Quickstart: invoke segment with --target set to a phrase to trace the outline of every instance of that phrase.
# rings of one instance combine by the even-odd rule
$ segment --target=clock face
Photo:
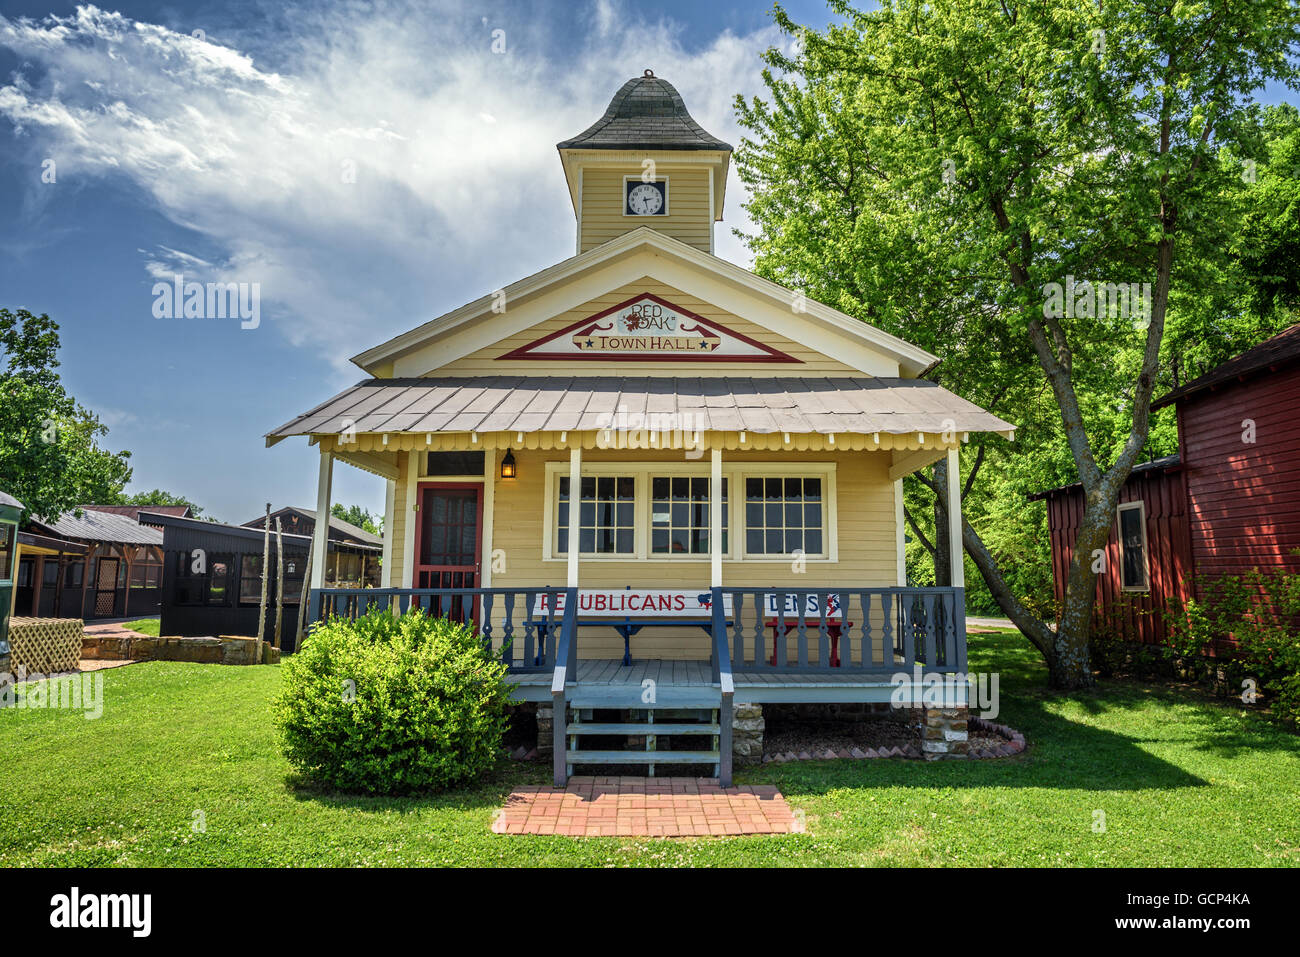
[[[657,183],[642,183],[632,187],[628,193],[627,201],[629,213],[639,216],[655,215],[660,213],[664,205],[664,192],[667,184]]]

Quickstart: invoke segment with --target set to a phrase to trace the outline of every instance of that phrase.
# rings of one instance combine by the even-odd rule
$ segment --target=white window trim
[[[670,217],[671,192],[668,175],[656,175],[653,179],[648,181],[643,179],[641,174],[623,175],[623,184],[620,198],[623,218],[654,221],[652,220]],[[657,213],[650,215],[639,215],[628,212],[628,184],[630,180],[635,180],[639,183],[646,183],[651,182],[663,184],[664,207],[662,213]]]
[[[1120,561],[1119,575],[1122,592],[1150,593],[1150,573],[1149,564],[1150,549],[1147,531],[1147,519],[1144,500],[1118,504],[1116,511],[1116,527]],[[1121,512],[1137,510],[1140,516],[1140,526],[1142,534],[1142,560],[1143,584],[1139,586],[1129,586],[1124,583],[1124,570],[1125,546],[1121,516]]]
[[[811,563],[836,563],[838,559],[836,462],[783,463],[775,462],[727,463],[724,458],[723,478],[728,482],[728,549],[722,555],[724,562],[788,564],[794,559],[789,555],[750,554],[743,549],[746,536],[743,484],[746,477],[817,477],[823,479],[823,539],[826,551],[822,554],[804,558]],[[650,478],[656,475],[710,477],[710,462],[584,462],[582,466],[582,476],[632,476],[636,480],[634,531],[634,549],[632,553],[579,553],[582,562],[646,562],[670,564],[708,564],[711,560],[711,554],[667,555],[649,552],[651,509]],[[568,462],[552,461],[546,463],[543,516],[542,560],[546,562],[566,562],[568,555],[555,552],[559,478],[568,476]]]

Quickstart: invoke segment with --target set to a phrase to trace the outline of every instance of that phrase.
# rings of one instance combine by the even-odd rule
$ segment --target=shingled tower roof
[[[559,149],[669,150],[699,150],[732,151],[731,145],[714,137],[702,129],[690,115],[678,91],[669,83],[646,69],[645,74],[627,81],[614,96],[603,116],[589,128],[575,137],[557,144]]]

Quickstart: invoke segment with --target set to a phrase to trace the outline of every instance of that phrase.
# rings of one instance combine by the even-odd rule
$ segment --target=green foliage
[[[385,608],[353,621],[335,617],[315,628],[300,651],[285,661],[283,688],[272,709],[288,761],[314,781],[338,790],[379,794],[407,794],[439,790],[470,782],[495,765],[507,723],[506,706],[511,702],[505,664],[495,659],[471,628],[427,615],[418,608],[398,617]]]
[[[923,347],[943,360],[928,376],[1018,426],[1015,443],[973,434],[964,462],[965,475],[982,463],[965,510],[1015,599],[1040,615],[1053,613],[1044,508],[1026,504],[1027,493],[1081,481],[1095,486],[1113,463],[1169,454],[1177,449],[1172,409],[1147,417],[1144,401],[1273,333],[1279,318],[1264,319],[1248,306],[1261,276],[1287,273],[1295,220],[1289,184],[1295,173],[1286,147],[1294,125],[1280,113],[1266,124],[1252,97],[1269,78],[1295,85],[1299,11],[1290,2],[1162,4],[1149,0],[1010,5],[996,0],[885,0],[868,12],[831,0],[842,22],[819,32],[799,26],[778,6],[776,25],[800,42],[793,53],[768,51],[764,96],[735,102],[745,136],[736,153],[737,171],[749,189],[754,234],[745,236],[759,273]],[[1149,283],[1153,293],[1149,324],[1106,309],[1048,319],[1044,293],[1068,276],[1108,283]],[[908,517],[933,541],[933,491],[922,473],[907,481]],[[1067,597],[1076,624],[1094,594],[1089,580]],[[1257,238],[1232,251],[1251,210],[1259,211]],[[992,600],[973,577],[970,608]],[[1264,171],[1255,185],[1242,176],[1248,158]],[[1102,511],[1087,521],[1092,535],[1110,518]],[[1066,635],[1086,653],[1086,634]]]
[[[1167,616],[1170,628],[1170,654],[1183,661],[1201,658],[1203,664],[1224,668],[1230,686],[1239,690],[1244,682],[1253,680],[1271,706],[1274,715],[1294,725],[1300,721],[1300,572],[1253,569],[1244,575],[1200,580],[1197,591],[1202,598],[1172,602],[1173,609]],[[1227,641],[1236,641],[1236,654],[1211,660],[1204,658],[1214,647]]]
[[[105,504],[113,504],[147,506],[183,506],[188,507],[195,518],[202,517],[203,509],[192,501],[182,496],[160,489],[156,488],[151,490],[123,496],[116,502],[105,502]]]
[[[26,310],[0,309],[0,488],[22,501],[28,513],[50,519],[81,504],[115,502],[131,476],[128,452],[112,453],[97,443],[109,431],[94,414],[75,401],[65,390],[58,376],[59,327],[46,315],[36,316]]]
[[[346,507],[339,503],[334,503],[331,508],[331,515],[376,535],[382,535],[383,516],[372,515],[367,509],[355,504]]]

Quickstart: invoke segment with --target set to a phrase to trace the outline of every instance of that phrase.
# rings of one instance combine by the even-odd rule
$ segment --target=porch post
[[[383,580],[386,587],[399,587],[400,583],[392,580],[394,543],[393,537],[395,510],[396,481],[392,479],[386,479],[386,489],[383,544],[382,548]]]
[[[962,538],[961,474],[959,464],[959,445],[947,450],[947,486],[951,584],[954,589],[954,626],[956,645],[956,655],[955,670],[965,672],[967,663],[964,591],[964,548]]]
[[[322,449],[320,459],[316,513],[317,520],[313,529],[311,587],[316,590],[324,587],[326,571],[328,534],[329,525],[328,521],[331,504],[333,457],[332,453]]]
[[[579,553],[580,549],[579,534],[579,521],[582,453],[580,439],[576,438],[570,452],[569,487],[569,519],[567,565],[567,587],[576,588],[579,584]]]
[[[894,492],[895,519],[896,553],[896,586],[901,587],[907,586],[906,553],[905,509],[903,479],[899,478],[893,482]]]
[[[479,585],[486,588],[492,586],[492,561],[495,499],[495,486],[494,475],[496,467],[496,448],[485,449],[484,462],[483,518],[482,522]]]
[[[718,588],[722,584],[722,451],[720,447],[715,445],[711,450],[710,507],[710,527],[711,587]]]

